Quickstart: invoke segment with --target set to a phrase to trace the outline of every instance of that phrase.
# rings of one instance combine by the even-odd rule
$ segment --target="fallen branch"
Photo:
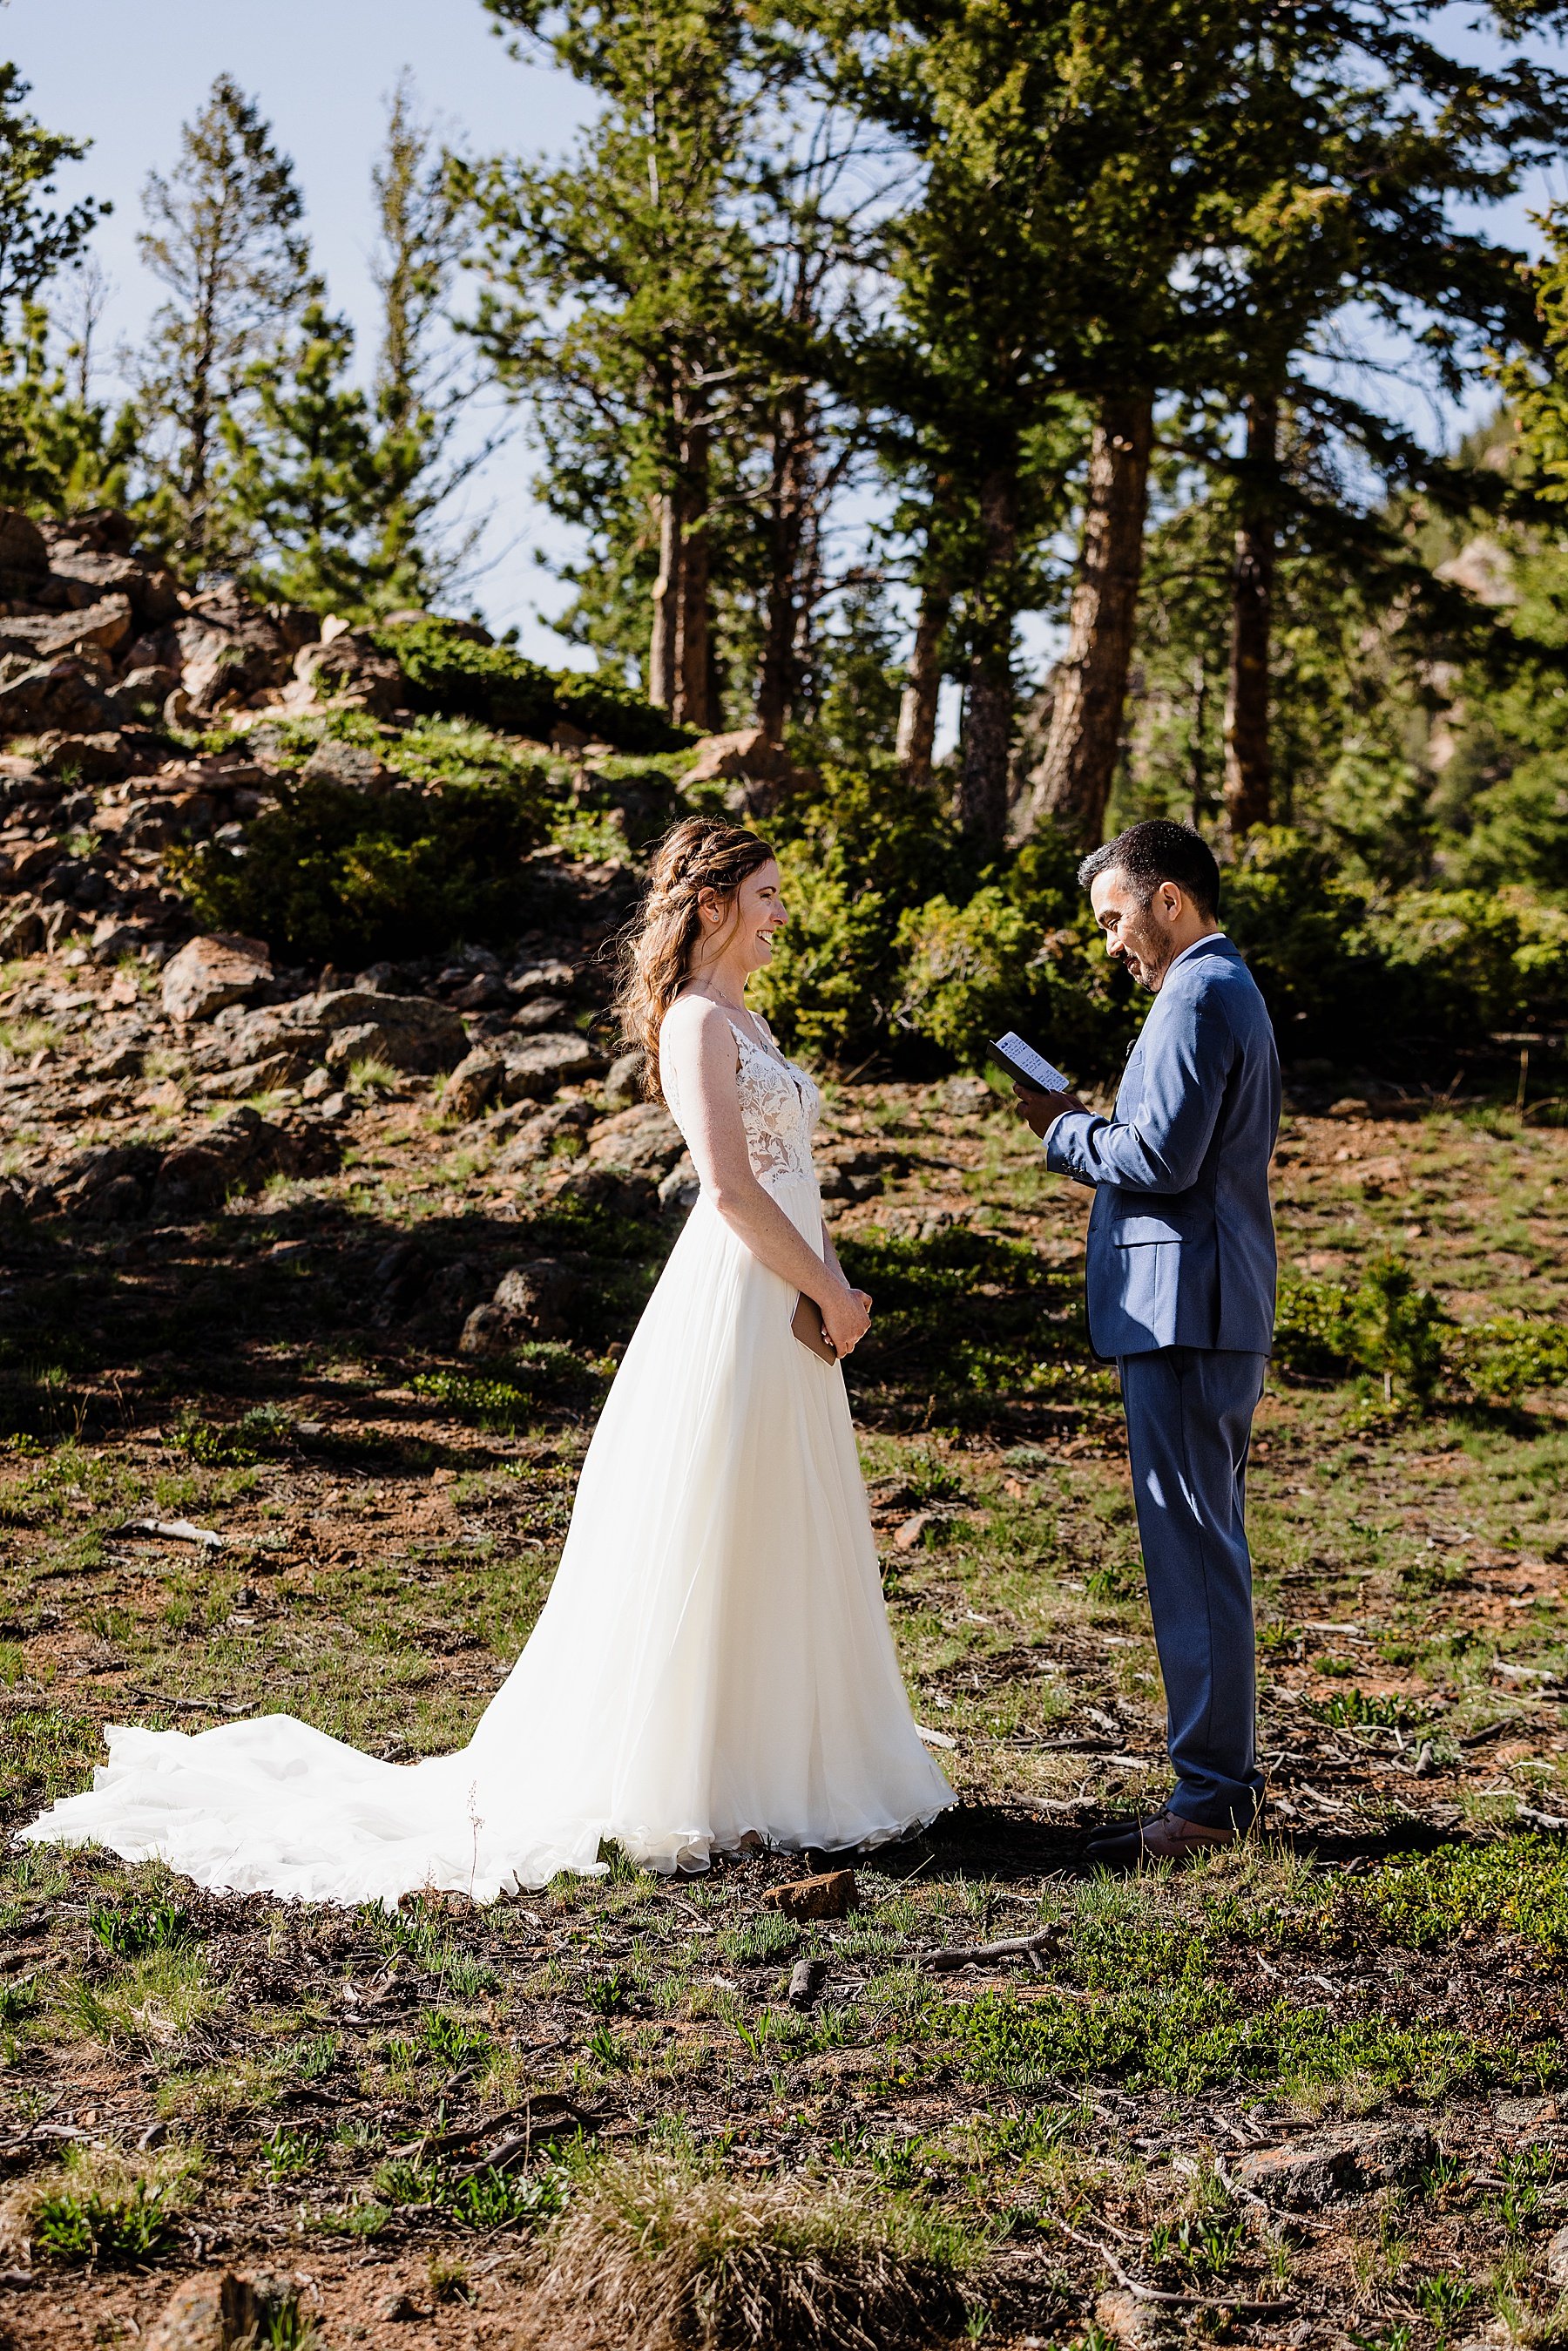
[[[124,1694],[138,1698],[161,1709],[171,1711],[205,1711],[223,1712],[245,1710],[244,1702],[232,1696],[225,1696],[197,1699],[171,1696],[139,1686],[124,1686]]]
[[[1261,2317],[1284,2314],[1297,2306],[1293,2301],[1241,2300],[1233,2296],[1204,2296],[1149,2287],[1131,2276],[1105,2245],[1085,2235],[1059,2219],[1058,2224],[1075,2242],[1098,2255],[1123,2288],[1139,2301],[1167,2306],[1231,2312],[1234,2315]]]
[[[985,1944],[945,1949],[927,1955],[923,1964],[936,1971],[949,1971],[968,1964],[1013,1957],[1026,1957],[1037,1968],[1041,1952],[1056,1946],[1059,1932],[1054,1927],[1031,1936],[1010,1938]]]
[[[188,1542],[214,1552],[228,1547],[229,1540],[213,1530],[199,1527],[191,1521],[182,1520],[167,1522],[134,1519],[110,1531],[112,1538],[135,1536]]]
[[[409,2160],[418,2166],[435,2157],[490,2137],[522,2119],[531,2126],[531,2136],[545,2136],[590,2121],[569,2098],[559,2093],[539,2093],[493,2115],[476,2118],[433,2132],[389,2150],[392,2156]],[[535,2112],[541,2107],[558,2111],[544,2114]]]
[[[1516,1806],[1516,1816],[1535,1825],[1560,1831],[1568,1830],[1568,1818],[1538,1810],[1519,1802]]]

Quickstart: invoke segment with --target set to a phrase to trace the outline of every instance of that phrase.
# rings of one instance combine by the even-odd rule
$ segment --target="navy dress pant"
[[[1261,1353],[1175,1346],[1118,1358],[1137,1520],[1155,1635],[1168,1704],[1168,1746],[1177,1782],[1169,1808],[1185,1818],[1212,1827],[1250,1826],[1262,1802],[1263,1785],[1255,1753],[1255,1648],[1251,1562],[1244,1527],[1244,1479],[1252,1416],[1262,1393],[1267,1357]]]

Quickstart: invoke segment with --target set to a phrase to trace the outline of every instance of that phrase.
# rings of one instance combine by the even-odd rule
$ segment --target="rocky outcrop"
[[[1314,2210],[1368,2193],[1378,2187],[1403,2183],[1416,2177],[1438,2152],[1425,2124],[1402,2120],[1391,2124],[1363,2126],[1243,2155],[1234,2164],[1236,2178],[1244,2189],[1272,2204],[1292,2210]]]
[[[223,935],[202,935],[189,941],[164,967],[161,984],[162,1007],[177,1022],[187,1023],[206,1019],[232,1004],[249,1002],[272,981],[273,974],[269,952],[264,942]]]
[[[580,1081],[602,1073],[607,1064],[603,1055],[596,1052],[583,1037],[571,1032],[543,1032],[519,1047],[507,1042],[504,1050],[504,1068],[501,1089],[506,1102],[547,1098],[565,1083]]]
[[[780,746],[769,742],[760,726],[705,737],[697,744],[693,764],[680,775],[680,788],[722,779],[729,787],[723,796],[726,809],[744,821],[770,815],[792,793],[809,785],[813,779],[795,767]]]
[[[304,2339],[298,2314],[298,2291],[293,2281],[265,2274],[252,2277],[228,2272],[204,2273],[182,2282],[142,2339],[145,2351],[242,2351],[242,2346]]]
[[[338,1147],[329,1130],[302,1116],[274,1123],[245,1104],[222,1117],[197,1137],[171,1150],[157,1167],[149,1205],[153,1215],[170,1222],[220,1207],[231,1194],[254,1192],[275,1175],[301,1176],[331,1173],[337,1164]]]
[[[323,629],[320,640],[302,646],[294,662],[293,681],[285,698],[286,706],[304,707],[325,702],[385,717],[407,706],[407,689],[399,663],[379,649],[369,632],[340,628],[333,631],[329,622]]]
[[[622,1168],[660,1183],[685,1154],[684,1140],[671,1115],[661,1104],[642,1103],[617,1113],[596,1124],[589,1133],[587,1156],[591,1165]]]
[[[539,1258],[509,1270],[498,1285],[492,1300],[474,1308],[464,1324],[459,1343],[462,1353],[483,1357],[508,1353],[528,1340],[561,1341],[570,1335],[571,1311],[582,1290],[581,1276],[557,1259]]]

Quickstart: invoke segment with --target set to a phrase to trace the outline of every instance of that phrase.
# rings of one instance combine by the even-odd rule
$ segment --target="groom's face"
[[[1157,993],[1176,952],[1173,928],[1179,920],[1184,901],[1180,890],[1173,883],[1160,883],[1147,899],[1125,872],[1114,867],[1096,876],[1090,886],[1091,905],[1106,936],[1106,956],[1123,964],[1137,985]]]

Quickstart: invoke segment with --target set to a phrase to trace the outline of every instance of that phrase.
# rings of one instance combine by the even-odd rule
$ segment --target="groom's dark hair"
[[[1182,889],[1199,910],[1211,920],[1218,917],[1220,899],[1220,869],[1211,850],[1194,829],[1170,820],[1151,820],[1137,823],[1084,858],[1077,870],[1078,882],[1086,888],[1096,877],[1113,869],[1124,872],[1147,904],[1160,883],[1168,881]]]

